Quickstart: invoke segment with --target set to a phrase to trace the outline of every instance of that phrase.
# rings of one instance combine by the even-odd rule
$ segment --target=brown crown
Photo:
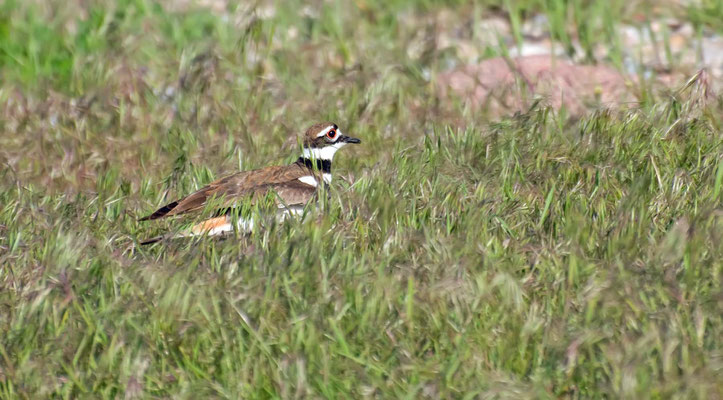
[[[327,128],[333,125],[335,129],[338,129],[338,126],[332,122],[322,122],[313,125],[309,127],[306,131],[304,135],[303,140],[304,147],[315,147],[317,148],[326,146],[328,144],[323,137],[317,137],[318,133]]]

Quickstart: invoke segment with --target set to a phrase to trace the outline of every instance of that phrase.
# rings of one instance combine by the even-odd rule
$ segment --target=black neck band
[[[310,169],[316,169],[324,173],[331,173],[331,160],[323,160],[319,159],[313,160],[307,158],[301,157],[296,162],[302,163]]]

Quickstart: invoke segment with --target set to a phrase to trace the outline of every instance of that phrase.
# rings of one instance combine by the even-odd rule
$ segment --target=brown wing
[[[269,189],[273,190],[279,198],[279,206],[289,207],[294,206],[304,205],[310,201],[315,195],[317,192],[316,187],[302,182],[297,179],[291,181],[270,185]]]
[[[293,181],[271,185],[267,185],[266,190],[273,190],[280,197],[279,201],[279,205],[284,207],[303,206],[316,194],[316,188],[299,181],[295,180]],[[229,215],[224,215],[208,219],[196,224],[191,227],[192,234],[203,234],[222,227],[227,224],[231,224],[232,220]],[[255,193],[262,193],[261,190]],[[267,192],[263,190],[263,195]]]
[[[275,189],[284,200],[281,191],[294,196],[292,188],[301,189],[299,193],[310,190],[314,193],[315,187],[299,182],[298,178],[309,174],[308,169],[297,163],[285,166],[277,166],[241,172],[222,178],[211,183],[196,192],[191,194],[184,198],[170,203],[160,208],[153,213],[140,219],[139,221],[151,220],[196,211],[204,208],[208,200],[214,198],[224,198],[226,202],[232,202],[246,196],[252,195],[256,196],[265,194],[271,188]],[[299,185],[307,186],[307,188],[297,187]]]

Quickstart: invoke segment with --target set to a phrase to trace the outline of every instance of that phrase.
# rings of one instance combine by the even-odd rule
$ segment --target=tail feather
[[[144,246],[159,242],[167,238],[166,235],[161,235],[159,236],[153,237],[140,242],[140,245]]]
[[[166,215],[171,211],[178,205],[178,201],[174,201],[174,202],[168,204],[160,208],[151,214],[142,218],[139,219],[139,221],[144,221],[157,219],[162,217]]]

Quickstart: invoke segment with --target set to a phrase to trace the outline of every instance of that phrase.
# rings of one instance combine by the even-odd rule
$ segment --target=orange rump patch
[[[199,223],[195,225],[190,229],[193,234],[200,234],[207,233],[215,228],[222,226],[229,223],[227,216],[222,216],[220,217],[212,218]]]

